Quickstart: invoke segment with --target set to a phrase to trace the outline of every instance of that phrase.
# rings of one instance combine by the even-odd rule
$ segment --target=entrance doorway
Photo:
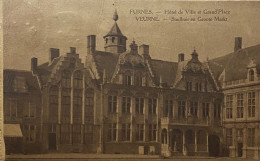
[[[243,144],[242,143],[238,143],[238,146],[237,151],[238,157],[242,157],[242,150]]]
[[[49,133],[48,137],[49,135],[49,150],[56,150],[56,133]]]
[[[210,135],[208,139],[209,153],[209,155],[214,157],[219,156],[220,142],[220,140],[218,136],[214,135]]]

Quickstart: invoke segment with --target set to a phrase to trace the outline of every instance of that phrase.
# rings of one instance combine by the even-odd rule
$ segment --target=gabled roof
[[[243,79],[246,79],[248,70],[247,68],[251,61],[253,61],[256,65],[258,74],[260,74],[260,45],[256,45],[243,49],[241,49],[237,51],[221,57],[214,59],[210,60],[208,64],[209,64],[210,69],[214,75],[214,77],[218,79],[221,73],[225,70],[225,81],[231,81]]]
[[[37,77],[33,75],[31,71],[18,70],[8,69],[4,69],[4,83],[3,81],[4,88],[4,92],[14,92],[14,79],[15,81],[16,77],[20,77],[24,78],[27,88],[28,91],[40,91],[39,83],[38,82]]]
[[[118,61],[119,55],[108,52],[99,51],[95,51],[94,53],[93,51],[93,58],[96,64],[98,72],[102,78],[104,70],[106,71],[106,75],[107,79],[111,79],[113,75]]]
[[[167,83],[168,86],[172,86],[175,80],[176,76],[177,69],[178,67],[178,63],[174,62],[171,62],[159,60],[151,59],[150,61],[152,69],[158,82],[161,76],[162,83]]]
[[[122,33],[119,27],[116,22],[115,22],[111,29],[110,30],[107,35],[103,36],[105,37],[110,36],[120,36],[125,37]]]

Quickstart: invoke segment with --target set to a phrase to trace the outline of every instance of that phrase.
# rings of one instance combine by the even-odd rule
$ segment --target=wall
[[[5,158],[5,147],[3,135],[3,120],[4,122],[3,115],[3,29],[3,17],[2,10],[3,12],[2,5],[2,1],[0,1],[0,33],[0,160],[4,160]]]

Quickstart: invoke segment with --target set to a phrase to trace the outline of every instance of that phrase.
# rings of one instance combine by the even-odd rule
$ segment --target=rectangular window
[[[221,104],[215,103],[214,104],[214,118],[220,118],[221,110]]]
[[[122,124],[122,134],[121,132],[122,141],[130,141],[130,124]]]
[[[144,98],[135,98],[135,109],[137,114],[143,114],[144,102]]]
[[[201,83],[196,83],[195,90],[199,92],[203,91],[202,90],[202,88]]]
[[[236,134],[237,140],[242,140],[243,138],[243,129],[241,128],[236,129],[237,131],[237,136]]]
[[[117,126],[116,128],[117,124],[116,123],[113,123],[108,125],[109,126],[108,129],[108,133],[107,140],[110,141],[116,141],[117,133]]]
[[[25,137],[25,141],[28,143],[34,143],[36,139],[36,131],[35,127],[36,129],[35,125],[24,125],[23,132]]]
[[[149,127],[149,141],[156,141],[156,138],[157,128],[156,124],[150,124]]]
[[[243,94],[239,93],[241,94],[237,94],[237,118],[243,118]]]
[[[256,142],[255,137],[255,128],[250,128],[246,129],[248,130],[248,137],[247,135],[248,145],[250,147],[254,147],[255,145],[255,140]]]
[[[192,82],[186,82],[186,90],[188,91],[192,91]]]
[[[85,98],[86,96],[85,101],[85,123],[91,124],[92,122],[93,124],[94,118],[94,93],[93,89],[87,89],[85,92]]]
[[[137,124],[136,127],[136,141],[143,141],[144,137],[144,124]]]
[[[138,86],[142,86],[143,82],[142,81],[143,78],[140,76],[136,76],[135,79],[135,85]]]
[[[124,75],[123,78],[123,84],[129,86],[131,85],[131,76],[129,75]]]
[[[190,115],[192,116],[196,116],[197,117],[198,103],[199,102],[190,102]]]
[[[233,144],[232,138],[233,140],[232,133],[232,128],[227,128],[226,131],[226,140],[227,146],[232,146]]]
[[[82,90],[80,89],[74,89],[73,104],[73,122],[78,123],[80,123],[82,120]]]
[[[71,109],[70,111],[71,105],[70,107],[71,103],[70,98],[72,97],[68,96],[64,95],[66,96],[62,96],[62,100],[61,115],[61,121],[64,123],[69,123],[70,121],[70,117],[71,111],[70,113]]]
[[[165,100],[164,109],[164,117],[173,117],[173,101],[171,100]]]
[[[255,117],[255,92],[249,92],[248,95],[248,117]]]
[[[148,99],[148,106],[149,114],[156,114],[157,100],[158,99],[150,99],[152,98]]]
[[[203,118],[208,118],[209,116],[209,103],[202,103],[202,114]]]
[[[227,95],[226,98],[226,118],[232,118],[232,114],[233,102],[233,95]]]
[[[131,101],[131,97],[122,97],[122,113],[130,113]]]
[[[64,144],[69,144],[70,142],[70,125],[68,125],[62,124],[61,127],[61,135],[60,133],[61,137],[61,143]]]
[[[185,117],[185,113],[186,109],[185,105],[185,101],[178,101],[178,116],[181,117]]]
[[[111,113],[116,113],[117,107],[117,96],[108,96],[108,112]]]

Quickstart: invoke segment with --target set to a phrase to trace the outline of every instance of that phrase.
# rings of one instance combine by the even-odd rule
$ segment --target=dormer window
[[[112,43],[114,43],[115,39],[115,37],[112,37]]]
[[[192,82],[186,82],[186,90],[188,91],[192,91]]]
[[[136,76],[135,79],[135,85],[138,86],[142,86],[143,82],[142,81],[142,76]]]
[[[252,68],[249,72],[249,81],[254,81],[254,70]]]
[[[202,89],[201,86],[202,88],[201,83],[196,83],[196,91],[201,92]]]
[[[131,85],[131,73],[129,71],[123,74],[123,84],[129,86]]]

